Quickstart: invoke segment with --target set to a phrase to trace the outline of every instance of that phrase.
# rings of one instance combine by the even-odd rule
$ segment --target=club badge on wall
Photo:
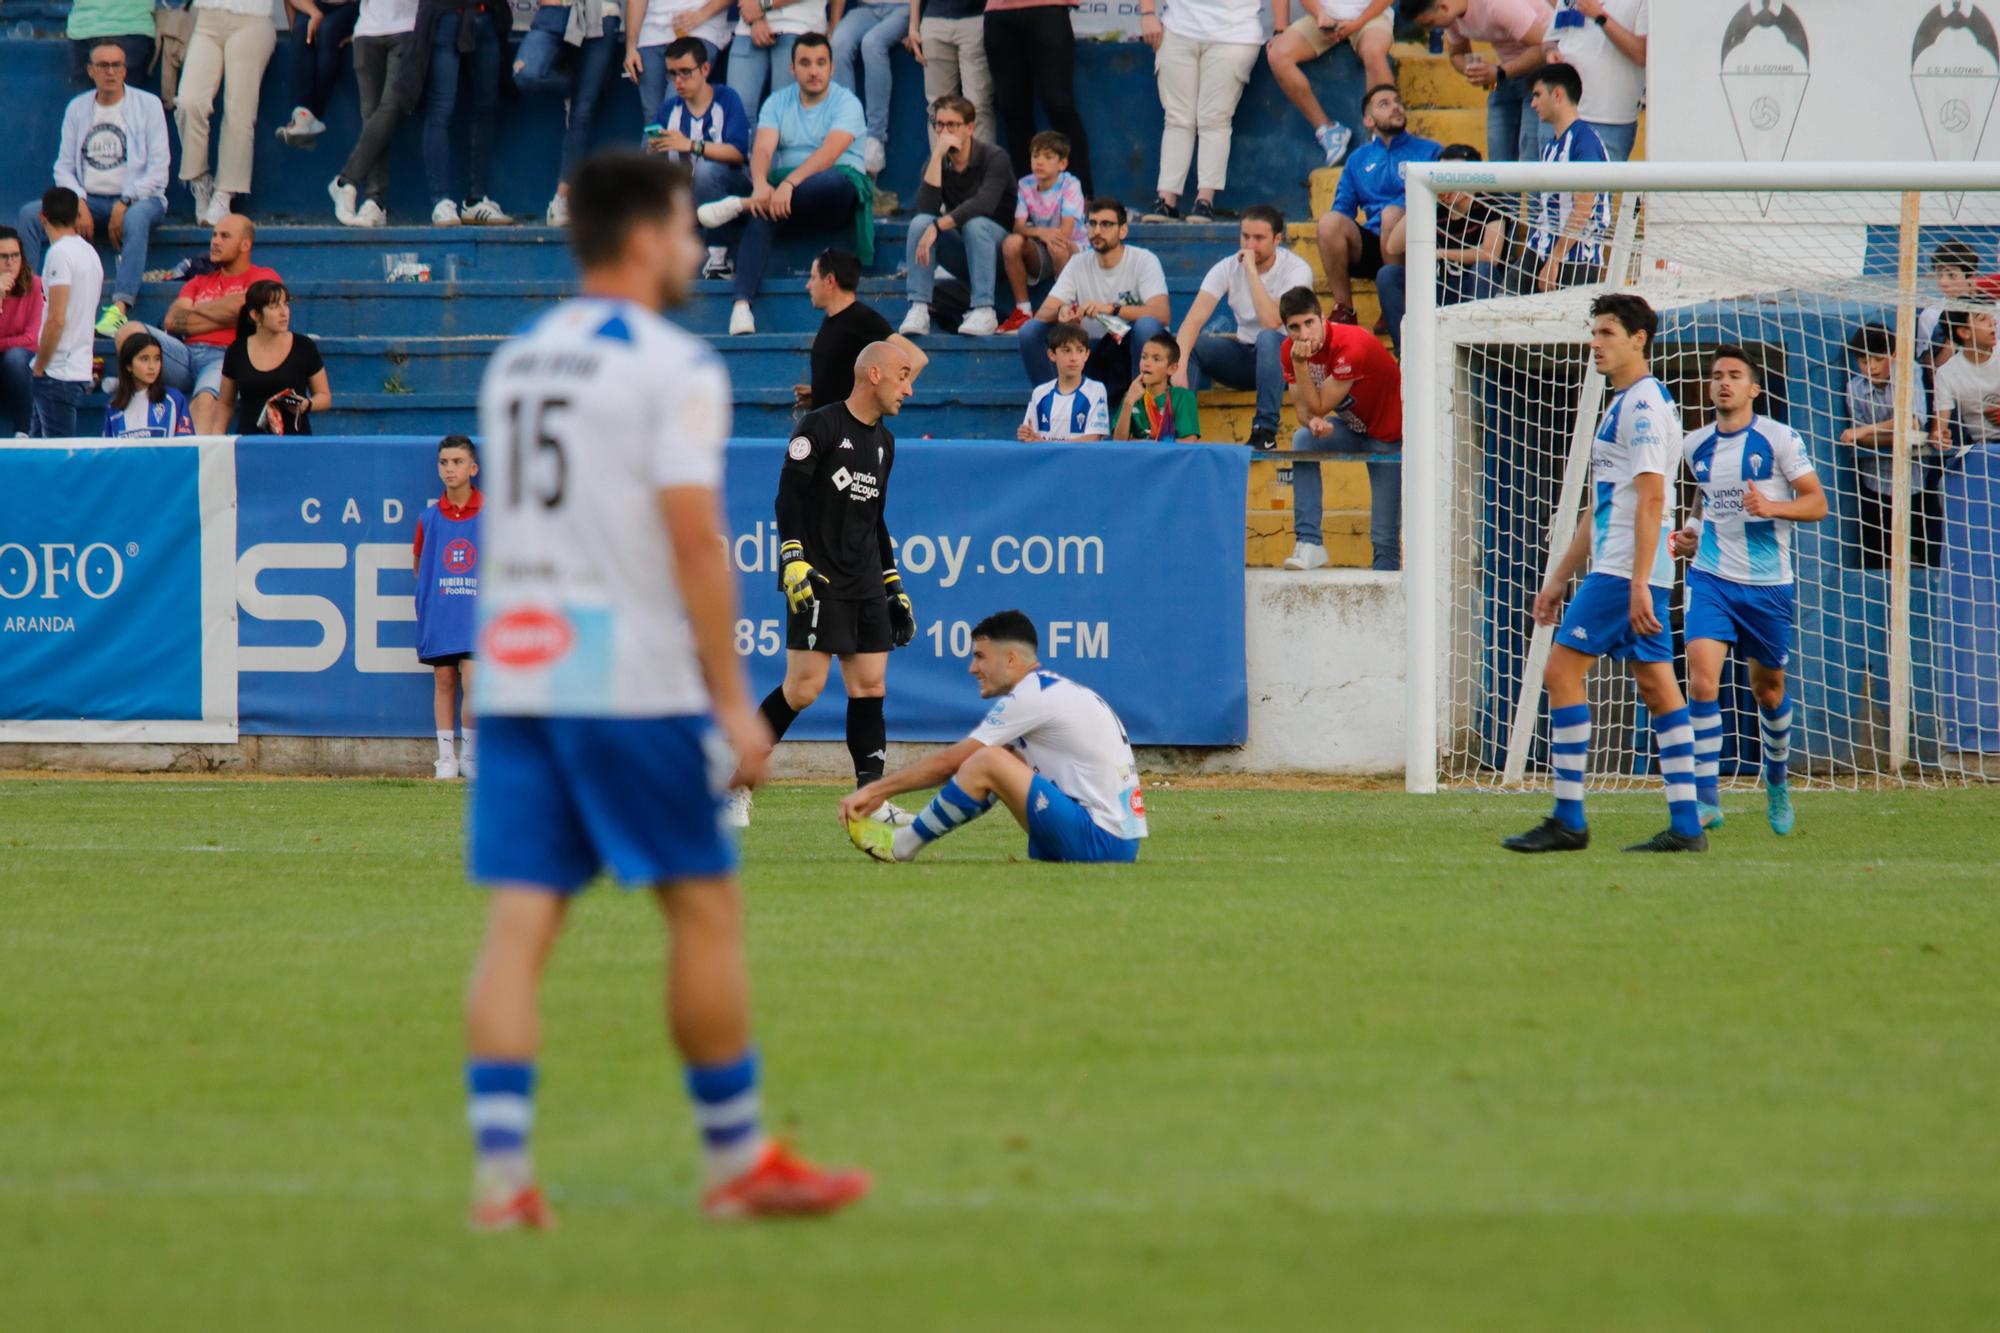
[[[1933,156],[1937,161],[1971,161],[1977,158],[2000,83],[2000,37],[1983,7],[1963,0],[1950,0],[1931,9],[1919,22],[1911,48],[1911,84]],[[1949,196],[1950,209],[1956,215],[1961,196]]]
[[[1785,158],[1810,80],[1810,48],[1804,24],[1796,7],[1779,0],[1748,0],[1730,21],[1720,46],[1719,75],[1745,161],[1777,161]]]

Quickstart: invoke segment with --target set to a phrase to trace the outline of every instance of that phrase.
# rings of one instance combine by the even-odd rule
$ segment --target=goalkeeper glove
[[[885,571],[884,580],[892,631],[892,643],[894,648],[906,647],[914,640],[917,630],[912,601],[905,590],[900,572],[893,567]]]
[[[789,608],[794,614],[808,610],[817,599],[818,591],[816,586],[827,586],[831,581],[804,560],[802,543],[788,540],[781,545],[779,559],[781,574],[780,586],[786,596]]]

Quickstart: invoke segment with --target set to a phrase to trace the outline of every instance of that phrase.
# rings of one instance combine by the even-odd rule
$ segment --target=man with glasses
[[[1109,401],[1120,402],[1136,373],[1141,352],[1150,337],[1165,333],[1171,307],[1164,273],[1157,256],[1142,248],[1126,245],[1130,218],[1124,204],[1115,198],[1101,197],[1088,202],[1085,225],[1090,252],[1075,255],[1064,268],[1034,317],[1021,327],[1017,336],[1029,384],[1039,385],[1057,377],[1047,346],[1049,325],[1054,322],[1081,322],[1093,345],[1084,375],[1104,384]]]
[[[998,331],[994,301],[1000,249],[1011,227],[1017,198],[1010,158],[994,144],[974,138],[975,106],[966,98],[953,94],[939,98],[933,106],[934,147],[920,182],[907,240],[907,291],[911,304],[899,332],[910,337],[928,335],[937,266],[944,266],[967,277],[971,290],[971,307],[959,326],[959,334],[984,337]]]
[[[109,337],[123,325],[138,297],[148,258],[150,232],[165,216],[169,161],[169,143],[163,105],[156,95],[127,86],[127,56],[118,42],[106,40],[93,47],[88,68],[95,89],[74,98],[65,111],[59,148],[54,163],[54,184],[75,193],[81,201],[75,233],[88,243],[96,243],[99,222],[118,260],[110,301],[98,312],[71,311],[73,321],[96,315],[96,332]],[[19,208],[19,227],[25,259],[30,271],[39,271],[50,239],[41,219],[41,199]]]
[[[699,37],[679,38],[666,47],[665,69],[673,89],[648,125],[647,150],[664,154],[691,170],[696,207],[723,198],[747,195],[752,189],[747,167],[751,148],[751,125],[739,94],[732,87],[712,85],[707,44]],[[720,243],[719,228],[706,230],[707,256],[701,275],[704,279],[724,279],[734,276],[726,245]]]

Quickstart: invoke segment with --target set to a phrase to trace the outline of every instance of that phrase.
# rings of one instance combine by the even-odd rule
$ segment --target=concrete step
[[[1337,510],[1328,508],[1322,516],[1324,544],[1333,567],[1368,568],[1372,563],[1372,548],[1367,535],[1369,517],[1366,510]],[[1283,514],[1250,512],[1246,518],[1246,565],[1251,568],[1278,568],[1293,551],[1296,540],[1291,512],[1287,509]]]
[[[1391,49],[1398,66],[1398,81],[1406,107],[1412,110],[1453,109],[1485,109],[1487,93],[1466,79],[1451,64],[1447,55],[1430,53],[1427,48],[1415,43],[1400,43]]]

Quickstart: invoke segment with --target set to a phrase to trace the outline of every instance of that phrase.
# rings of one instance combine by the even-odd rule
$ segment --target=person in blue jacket
[[[416,634],[418,658],[434,672],[434,709],[438,754],[434,767],[437,779],[475,776],[475,730],[470,694],[476,616],[479,522],[482,494],[472,483],[479,470],[476,445],[464,435],[447,435],[438,444],[437,463],[445,494],[419,516],[414,543]],[[462,720],[462,746],[454,753],[454,720]]]

